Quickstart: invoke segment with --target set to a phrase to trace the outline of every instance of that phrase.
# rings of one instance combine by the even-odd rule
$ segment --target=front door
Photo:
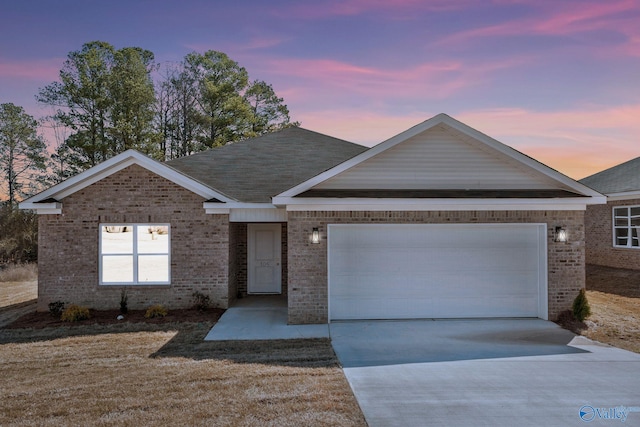
[[[281,294],[281,224],[275,223],[269,223],[267,224],[248,224],[248,248],[247,261],[248,277],[247,289],[249,294]]]

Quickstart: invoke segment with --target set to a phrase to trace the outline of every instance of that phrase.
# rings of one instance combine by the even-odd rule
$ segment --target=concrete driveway
[[[611,347],[599,345],[562,329],[553,323],[537,319],[509,319],[505,320],[441,320],[354,322],[335,322],[330,325],[331,339],[346,376],[370,426],[500,426],[504,425],[533,426],[579,426],[589,422],[593,425],[617,425],[624,419],[627,425],[640,425],[640,355]]]

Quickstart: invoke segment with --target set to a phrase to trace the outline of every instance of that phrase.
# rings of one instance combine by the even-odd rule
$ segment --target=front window
[[[613,210],[613,243],[614,247],[633,248],[640,248],[640,206],[631,206],[627,207],[615,207]]]
[[[100,228],[100,285],[125,285],[170,284],[170,226],[166,224],[102,224]]]

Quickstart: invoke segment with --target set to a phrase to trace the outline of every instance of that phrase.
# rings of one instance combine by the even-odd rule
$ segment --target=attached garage
[[[366,319],[531,317],[547,318],[547,224],[521,224],[334,224],[328,226],[328,254],[329,320]]]

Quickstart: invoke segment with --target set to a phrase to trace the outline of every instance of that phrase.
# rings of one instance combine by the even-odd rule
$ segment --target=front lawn
[[[92,425],[137,426],[214,426],[232,425],[279,426],[321,425],[332,426],[365,426],[365,421],[328,340],[307,340],[218,343],[201,341],[213,323],[196,323],[87,325],[39,329],[0,329],[0,425],[25,426]]]

